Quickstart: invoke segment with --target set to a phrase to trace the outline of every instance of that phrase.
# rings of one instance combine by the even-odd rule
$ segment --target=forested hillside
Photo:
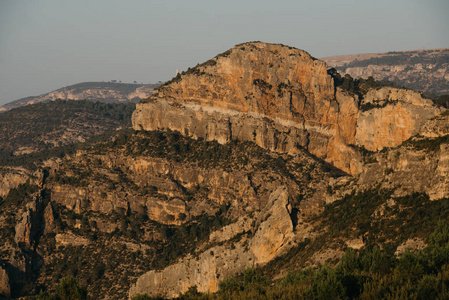
[[[131,123],[131,115],[135,107],[135,103],[125,103],[121,104],[94,102],[84,100],[78,101],[74,101],[57,100],[51,102],[35,104],[17,108],[7,112],[0,114],[0,157],[5,158],[20,154],[49,149],[73,143],[83,142],[95,135],[122,128],[130,127]]]

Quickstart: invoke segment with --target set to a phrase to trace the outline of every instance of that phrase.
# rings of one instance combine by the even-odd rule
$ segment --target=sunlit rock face
[[[405,188],[397,190],[398,195],[407,194],[411,191],[428,191],[425,186],[431,187],[436,191],[429,193],[431,200],[446,196],[447,181],[439,175],[448,170],[445,144],[429,164],[422,164],[423,153],[401,150],[387,152],[389,157],[377,152],[374,162],[363,164],[358,147],[373,151],[398,146],[417,133],[430,136],[436,131],[445,135],[445,121],[437,122],[431,119],[444,111],[417,93],[409,90],[386,87],[371,89],[366,95],[353,95],[335,86],[325,63],[315,59],[304,51],[281,45],[252,42],[239,45],[220,55],[178,76],[160,88],[148,99],[138,104],[133,116],[133,129],[138,130],[153,130],[170,129],[191,137],[217,141],[224,144],[232,140],[251,141],[264,148],[277,152],[294,154],[304,149],[350,174],[360,174],[356,177],[361,188],[377,183],[388,189],[392,182]],[[263,205],[255,218],[241,219],[211,234],[209,241],[219,243],[181,259],[162,270],[152,270],[141,276],[130,290],[129,297],[141,293],[157,296],[176,297],[195,285],[201,293],[218,291],[218,282],[251,266],[265,265],[289,248],[295,237],[302,237],[302,232],[293,225],[288,191],[282,187],[271,189],[268,201]],[[240,239],[231,246],[225,242],[251,229],[251,236]],[[363,247],[363,240],[357,239],[347,242],[354,248]],[[341,256],[343,252],[324,252],[326,258]],[[312,203],[319,203],[324,200],[323,194],[317,193]],[[300,209],[308,210],[305,203]],[[189,179],[180,182],[196,181]]]
[[[307,52],[287,46],[254,42],[239,45],[176,78],[169,83],[159,88],[151,98],[138,105],[133,117],[133,127],[137,130],[149,130],[169,128],[190,136],[225,143],[233,139],[253,141],[260,146],[274,151],[295,153],[298,147],[305,147],[308,151],[350,173],[358,173],[360,168],[357,153],[346,145],[354,143],[355,128],[357,113],[357,99],[340,91],[335,91],[332,78],[327,74],[327,67],[325,63],[310,56]]]
[[[181,293],[185,293],[191,286],[197,286],[199,292],[215,292],[219,289],[218,283],[228,277],[242,271],[247,267],[252,266],[263,265],[271,260],[284,250],[291,248],[293,244],[288,242],[293,240],[293,225],[290,216],[288,201],[289,196],[286,188],[281,186],[272,193],[266,206],[262,211],[256,223],[255,233],[252,238],[240,240],[231,246],[227,245],[218,245],[208,249],[196,256],[190,255],[160,271],[152,270],[141,276],[131,288],[129,293],[130,297],[140,294],[156,295],[172,298],[176,297]],[[219,237],[222,242],[231,239],[241,232],[230,229],[242,225],[240,221],[229,225],[218,232],[212,233],[211,240]]]
[[[356,143],[371,151],[377,151],[387,147],[395,147],[399,145],[404,141],[416,134],[424,122],[442,112],[441,108],[435,107],[432,101],[422,97],[420,93],[410,90],[386,87],[369,91],[362,101],[362,109],[359,113],[357,122],[356,137]],[[370,109],[363,110],[364,106]]]
[[[362,99],[359,108],[359,97],[336,88],[325,63],[310,56],[307,52],[283,45],[252,42],[239,45],[184,73],[158,89],[150,98],[138,104],[133,116],[133,129],[140,130],[171,129],[192,137],[226,143],[233,139],[255,142],[259,146],[273,151],[293,153],[300,147],[350,174],[358,174],[362,170],[360,156],[356,149],[349,145],[357,145],[373,151],[398,145],[417,132],[422,123],[441,112],[430,100],[422,98],[420,94],[409,90],[389,88],[373,89]]]

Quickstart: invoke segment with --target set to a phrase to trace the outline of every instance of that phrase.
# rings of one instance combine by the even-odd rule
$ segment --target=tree
[[[72,277],[65,277],[60,281],[59,285],[56,290],[55,294],[51,295],[45,292],[41,291],[39,295],[35,298],[38,300],[82,300],[87,299],[87,288],[80,286],[78,280]]]

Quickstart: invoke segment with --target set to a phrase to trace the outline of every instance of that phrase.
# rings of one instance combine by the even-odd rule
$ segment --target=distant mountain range
[[[329,66],[337,69],[337,71],[343,75],[348,74],[355,78],[366,78],[370,76],[379,81],[389,81],[397,85],[423,92],[430,97],[440,96],[445,94],[449,94],[449,48],[443,48],[441,49],[418,50],[394,52],[363,54],[337,56],[322,58]]]
[[[155,88],[159,86],[159,84],[135,84],[127,83],[105,82],[84,82],[69,86],[41,95],[28,97],[16,100],[6,104],[0,107],[0,113],[14,108],[46,101],[52,101],[57,99],[66,100],[84,100],[108,102],[122,102],[126,101],[137,102],[150,96]]]

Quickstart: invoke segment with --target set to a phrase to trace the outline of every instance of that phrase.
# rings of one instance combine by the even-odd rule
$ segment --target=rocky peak
[[[338,102],[332,78],[327,73],[327,67],[325,63],[314,58],[304,51],[283,45],[251,42],[238,45],[208,61],[179,75],[159,89],[153,96],[139,104],[133,116],[133,129],[150,130],[168,128],[196,138],[199,137],[224,143],[234,139],[253,141],[260,146],[274,151],[294,153],[299,148],[304,148],[315,155],[336,165],[347,172],[357,173],[358,158],[355,152],[345,145],[353,143],[357,102],[356,98],[342,96]],[[340,155],[349,151],[352,155]],[[344,108],[344,114],[339,112]]]
[[[133,115],[133,129],[140,130],[171,129],[192,137],[226,143],[233,139],[252,141],[264,148],[279,152],[295,153],[301,148],[351,174],[359,174],[362,170],[361,154],[352,145],[356,145],[374,151],[398,145],[416,133],[424,122],[442,112],[417,93],[404,89],[382,88],[369,91],[359,106],[359,97],[335,87],[333,79],[327,72],[327,64],[314,58],[304,51],[283,45],[251,42],[238,45],[208,61],[182,73],[164,85],[148,99],[138,104]],[[382,131],[376,130],[380,126]]]
[[[279,118],[303,122],[302,116],[307,115],[310,119],[326,121],[327,116],[326,111],[316,109],[321,102],[328,102],[334,98],[334,89],[332,79],[327,73],[327,67],[324,62],[314,59],[305,51],[282,45],[253,42],[238,45],[206,62],[176,77],[168,84],[161,87],[155,97],[162,98],[172,98],[184,101],[192,100],[207,105],[235,110],[246,113],[258,113],[274,118]]]

